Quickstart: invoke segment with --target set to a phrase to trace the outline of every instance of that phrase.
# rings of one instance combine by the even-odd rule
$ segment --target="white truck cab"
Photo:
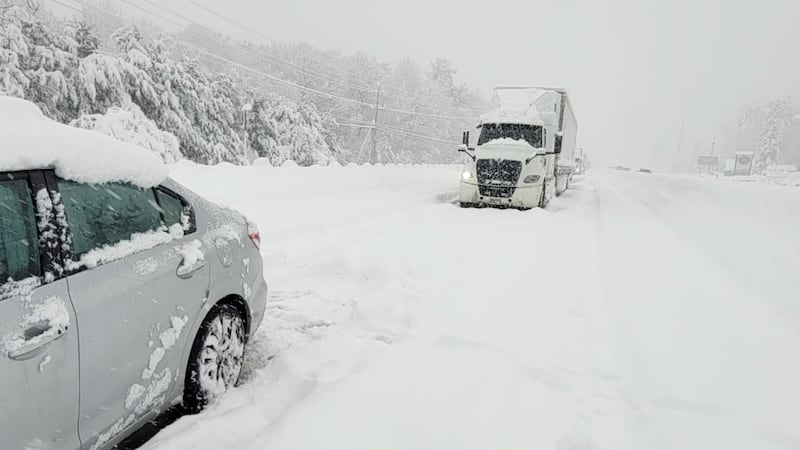
[[[521,87],[497,87],[494,92],[491,104],[493,109],[481,116],[479,137],[475,148],[469,148],[469,132],[465,132],[459,150],[468,155],[469,159],[462,172],[460,187],[460,203],[462,207],[483,206],[494,206],[527,209],[539,206],[545,206],[554,195],[558,195],[567,189],[574,169],[574,151],[577,126],[565,91],[560,89]]]

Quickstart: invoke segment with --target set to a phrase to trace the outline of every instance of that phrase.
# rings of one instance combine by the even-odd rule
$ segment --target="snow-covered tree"
[[[77,21],[74,25],[74,34],[73,39],[75,40],[77,47],[77,54],[79,58],[85,58],[95,53],[100,48],[100,38],[95,33],[91,25],[84,21]]]
[[[154,122],[145,116],[141,109],[133,103],[129,103],[125,108],[112,107],[104,114],[86,114],[71,122],[70,125],[77,127],[96,131],[113,137],[121,141],[135,144],[153,151],[160,156],[168,164],[182,159],[177,138],[173,135],[158,128]]]
[[[70,42],[67,38],[52,31],[45,23],[38,19],[24,8],[15,6],[0,10],[0,92],[29,99],[38,105],[46,115],[61,121],[68,121],[77,115],[77,100],[72,80],[77,58],[70,50]]]
[[[776,164],[783,139],[784,130],[790,122],[793,115],[792,110],[791,101],[787,99],[778,99],[768,103],[764,111],[762,128],[758,140],[758,144],[754,160],[754,167],[756,171],[763,172],[769,167]]]

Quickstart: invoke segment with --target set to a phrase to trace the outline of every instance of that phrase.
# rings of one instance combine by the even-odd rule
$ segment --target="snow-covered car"
[[[46,119],[32,103],[0,96],[0,376],[0,447],[11,449],[98,449],[111,447],[166,408],[181,403],[190,410],[200,410],[238,382],[246,343],[263,319],[267,297],[257,228],[239,213],[215,205],[168,178],[167,167],[151,152],[91,131],[74,128]]]

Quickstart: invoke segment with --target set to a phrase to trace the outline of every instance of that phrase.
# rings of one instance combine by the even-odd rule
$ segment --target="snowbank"
[[[159,157],[152,152],[135,145],[124,143],[102,134],[61,124],[45,117],[35,105],[27,101],[12,97],[0,96],[0,171],[9,171],[45,168],[53,168],[60,177],[78,182],[89,183],[128,182],[143,188],[156,186],[167,178],[168,170]]]

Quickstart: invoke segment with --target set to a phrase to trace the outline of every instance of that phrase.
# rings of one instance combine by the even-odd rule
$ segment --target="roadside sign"
[[[719,157],[714,155],[701,155],[697,157],[697,161],[698,167],[701,171],[705,171],[709,173],[714,173],[718,170],[719,164]]]
[[[747,176],[751,175],[754,153],[752,152],[737,152],[735,156],[735,162],[733,174],[736,176]]]
[[[719,157],[711,155],[702,155],[697,158],[697,164],[703,166],[712,166],[716,167],[719,163]]]

